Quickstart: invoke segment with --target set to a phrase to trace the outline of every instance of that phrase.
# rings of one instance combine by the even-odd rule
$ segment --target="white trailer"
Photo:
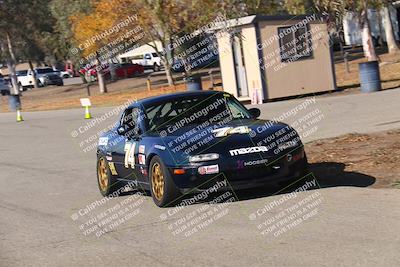
[[[125,53],[118,56],[119,60],[132,63],[141,65],[146,69],[152,69],[155,71],[159,71],[162,65],[161,59],[158,55],[156,49],[155,51],[154,47],[148,44],[145,44],[145,45],[135,48]],[[162,46],[160,42],[156,42],[156,46],[158,51],[162,51]]]

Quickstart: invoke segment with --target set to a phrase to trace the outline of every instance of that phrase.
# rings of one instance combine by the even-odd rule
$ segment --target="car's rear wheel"
[[[102,156],[98,156],[97,165],[97,179],[100,192],[103,196],[108,196],[110,195],[119,189],[124,186],[124,184],[116,179],[111,173],[107,160]]]
[[[181,194],[179,190],[176,187],[174,183],[170,174],[162,161],[158,156],[154,156],[151,161],[150,166],[150,187],[151,195],[155,204],[160,207],[165,207],[173,205]]]

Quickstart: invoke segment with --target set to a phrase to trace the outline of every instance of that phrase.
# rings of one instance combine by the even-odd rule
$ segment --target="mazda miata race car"
[[[226,181],[225,185],[218,189],[223,190],[237,190],[265,186],[271,183],[301,178],[307,172],[307,161],[302,142],[296,131],[286,124],[273,121],[256,119],[260,116],[260,110],[256,108],[248,109],[229,93],[214,91],[204,91],[202,92],[185,92],[158,96],[140,100],[127,107],[114,128],[100,136],[97,151],[97,175],[99,188],[102,195],[107,196],[116,192],[128,183],[150,192],[155,204],[161,207],[172,205],[183,194],[190,192],[200,192],[212,183]]]

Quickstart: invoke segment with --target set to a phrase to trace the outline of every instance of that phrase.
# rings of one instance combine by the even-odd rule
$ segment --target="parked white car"
[[[63,85],[63,81],[61,77],[60,71],[56,71],[49,67],[45,67],[43,68],[36,68],[32,71],[31,69],[27,70],[17,71],[17,76],[18,82],[21,88],[24,90],[28,88],[33,88],[34,84],[33,71],[35,72],[37,81],[39,87],[44,87],[44,86],[53,84],[54,85],[61,86]]]
[[[9,86],[8,82],[4,79],[4,78],[0,73],[0,91],[1,95],[8,95],[10,93]]]
[[[146,54],[141,54],[133,56],[131,60],[132,63],[141,65],[146,69],[152,69],[155,71],[159,71],[162,65],[161,60],[157,53],[144,53]]]
[[[73,76],[72,72],[70,71],[64,71],[56,70],[60,72],[60,77],[64,79],[68,78],[72,78]]]

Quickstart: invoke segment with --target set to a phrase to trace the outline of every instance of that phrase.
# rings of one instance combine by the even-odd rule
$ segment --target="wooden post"
[[[210,81],[210,85],[209,89],[212,90],[214,90],[214,82],[213,71],[211,70],[207,73],[209,73]]]
[[[151,91],[151,85],[150,74],[147,79],[147,87],[148,91]]]
[[[345,52],[344,57],[344,61],[345,65],[346,73],[350,73],[348,58],[349,54],[348,52]]]
[[[88,82],[86,86],[87,94],[89,97],[90,95],[90,82]]]

